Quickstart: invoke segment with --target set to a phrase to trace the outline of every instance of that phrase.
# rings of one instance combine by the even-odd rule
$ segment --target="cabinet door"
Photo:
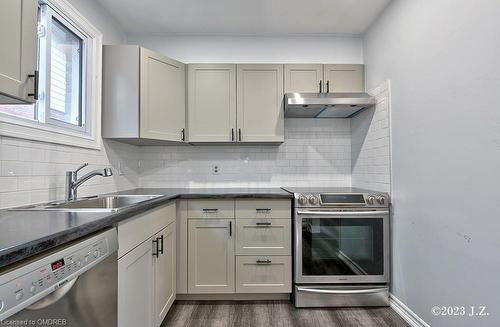
[[[141,47],[140,80],[140,138],[174,141],[182,141],[185,127],[185,71],[184,64],[155,53]]]
[[[238,140],[242,142],[284,142],[284,136],[283,95],[283,65],[273,64],[266,65],[237,65],[237,112]]]
[[[188,225],[188,292],[192,294],[203,293],[234,293],[235,289],[235,267],[234,244],[234,220],[224,219],[208,219],[204,220],[189,220]]]
[[[285,93],[298,92],[320,93],[322,88],[324,91],[324,85],[322,85],[323,73],[323,64],[286,64],[284,67],[284,83]]]
[[[230,65],[220,64],[214,65],[197,64],[193,65],[188,65],[188,110],[189,138],[190,142],[226,142],[235,141],[236,123],[236,65]]]
[[[37,0],[2,0],[0,3],[0,64],[0,103],[13,102],[1,95],[3,94],[25,101],[34,102],[34,97],[27,94],[34,92],[34,86],[33,79],[27,76],[35,73],[36,67],[37,35]]]
[[[155,310],[156,326],[160,326],[168,311],[175,300],[176,292],[176,230],[175,223],[172,223],[154,237],[158,239],[159,245],[159,256],[155,259],[154,270],[154,274]]]
[[[118,260],[118,325],[121,327],[135,327],[140,326],[153,327],[155,323],[153,309],[153,285],[154,281],[153,268],[153,248],[152,237]]]
[[[346,65],[340,64],[338,65],[330,64],[328,65],[324,65],[324,82],[329,84],[329,92],[364,92],[364,65]],[[326,92],[326,89],[323,90]]]

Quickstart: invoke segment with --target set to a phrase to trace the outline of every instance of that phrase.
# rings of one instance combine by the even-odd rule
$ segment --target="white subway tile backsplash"
[[[0,208],[9,207],[64,198],[64,191],[65,171],[74,169],[83,162],[89,162],[88,170],[100,168],[110,165],[114,167],[115,175],[109,178],[95,178],[82,185],[79,191],[80,195],[92,195],[98,193],[109,192],[137,187],[138,183],[138,147],[110,141],[104,141],[103,149],[99,151],[44,143],[4,137],[0,137]],[[121,163],[123,175],[117,173],[117,163]]]
[[[264,145],[248,146],[237,145],[205,146],[166,146],[144,147],[139,149],[141,164],[139,183],[141,187],[247,187],[292,185],[303,186],[323,185],[350,186],[351,150],[350,121],[346,119],[285,119],[285,142],[279,146]],[[213,165],[219,165],[220,171],[218,175],[213,175],[211,169]]]
[[[16,191],[18,182],[17,177],[0,177],[0,192],[9,192]]]
[[[390,122],[389,117],[390,89],[388,81],[370,93],[377,98],[376,106],[364,111],[351,119],[351,138],[352,142],[351,146],[352,186],[362,188],[388,192],[391,192],[390,161]]]

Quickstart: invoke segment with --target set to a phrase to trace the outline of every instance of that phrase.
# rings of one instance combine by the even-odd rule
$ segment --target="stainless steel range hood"
[[[285,93],[285,118],[348,118],[353,116],[362,110],[372,106],[377,103],[375,98],[366,93]]]

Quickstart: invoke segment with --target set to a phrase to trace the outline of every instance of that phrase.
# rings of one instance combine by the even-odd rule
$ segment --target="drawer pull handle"
[[[271,226],[272,223],[268,222],[257,222],[256,225],[259,226]]]
[[[272,262],[272,261],[268,259],[269,260],[256,260],[256,263],[259,264],[271,264]]]
[[[256,211],[259,212],[271,212],[271,209],[269,208],[257,208]]]
[[[216,208],[205,208],[201,210],[204,212],[216,212],[219,210]]]

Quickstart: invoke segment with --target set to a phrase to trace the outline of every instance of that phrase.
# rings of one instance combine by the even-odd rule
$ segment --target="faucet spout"
[[[77,199],[77,188],[91,178],[96,176],[109,177],[113,175],[112,169],[108,167],[107,168],[95,170],[90,172],[86,174],[80,178],[77,178],[77,174],[78,170],[76,171],[66,171],[66,200],[72,201]]]

